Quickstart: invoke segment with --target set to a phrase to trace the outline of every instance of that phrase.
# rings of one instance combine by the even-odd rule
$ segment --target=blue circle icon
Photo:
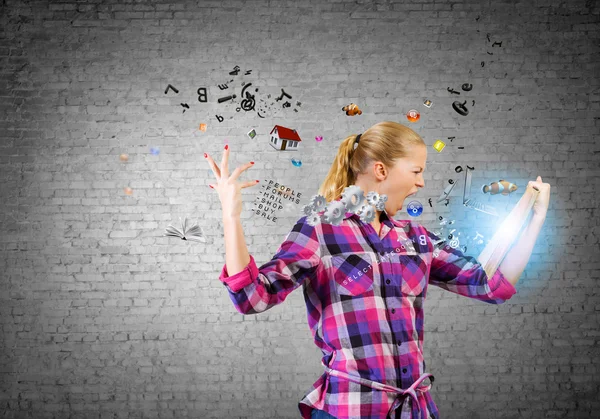
[[[302,165],[302,164],[301,160],[293,158],[292,157],[291,161],[293,165],[297,167],[301,167]]]
[[[423,211],[423,207],[421,203],[418,201],[412,201],[408,204],[407,209],[408,215],[415,217],[417,217],[421,215]]]

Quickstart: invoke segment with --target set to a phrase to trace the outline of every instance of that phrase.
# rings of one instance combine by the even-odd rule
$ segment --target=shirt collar
[[[387,226],[391,228],[397,227],[401,228],[405,228],[406,225],[410,223],[410,220],[396,220],[388,216],[387,212],[385,210],[380,213],[380,222]],[[357,214],[350,212],[346,212],[344,219],[352,218],[358,221],[361,218]]]

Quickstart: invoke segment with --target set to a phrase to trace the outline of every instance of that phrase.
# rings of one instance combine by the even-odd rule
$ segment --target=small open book
[[[170,236],[179,237],[183,240],[187,240],[201,242],[206,242],[206,240],[202,234],[200,227],[196,224],[188,226],[187,218],[184,218],[183,223],[179,217],[180,227],[174,227],[173,225],[169,225],[165,230],[165,236]]]
[[[539,191],[533,187],[528,185],[522,197],[498,228],[496,232],[481,253],[477,258],[478,262],[483,266],[488,278],[491,278],[496,271],[512,245],[518,237],[530,213],[534,203],[537,198]]]

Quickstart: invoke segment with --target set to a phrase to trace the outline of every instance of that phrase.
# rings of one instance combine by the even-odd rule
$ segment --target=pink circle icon
[[[323,139],[323,137],[321,136],[316,136],[315,139],[317,142],[321,142]]]
[[[420,118],[420,113],[416,110],[412,109],[408,111],[406,115],[408,120],[411,122],[417,122]]]

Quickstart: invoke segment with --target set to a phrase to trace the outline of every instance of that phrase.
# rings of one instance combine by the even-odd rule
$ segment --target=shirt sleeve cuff
[[[494,297],[501,299],[506,301],[512,297],[517,292],[515,288],[504,276],[498,268],[492,277],[488,282],[490,288]]]
[[[253,282],[254,278],[258,278],[258,269],[251,254],[250,257],[250,261],[246,267],[241,271],[231,276],[228,275],[226,265],[223,266],[219,279],[222,282],[233,292],[237,292],[241,290],[245,287]]]

